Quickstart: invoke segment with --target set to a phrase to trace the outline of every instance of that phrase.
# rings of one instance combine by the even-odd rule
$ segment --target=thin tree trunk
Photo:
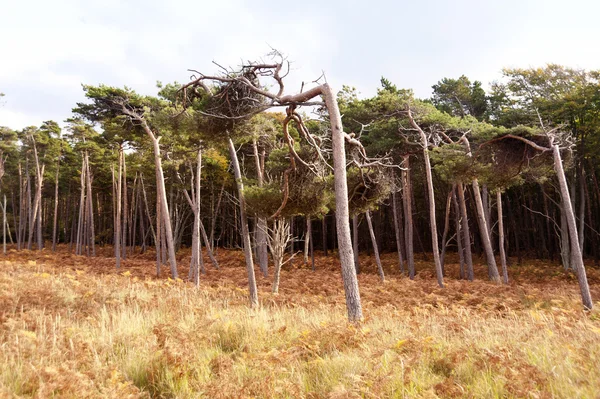
[[[403,201],[405,229],[405,238],[406,242],[405,244],[408,267],[409,277],[412,280],[415,276],[414,251],[413,217],[412,216],[412,198],[411,193],[412,189],[410,169],[410,162],[409,155],[405,155],[403,158],[404,169],[402,171],[403,191],[403,195],[402,197]]]
[[[503,275],[503,280],[504,284],[508,284],[508,277],[506,257],[504,246],[504,227],[503,223],[502,202],[502,195],[499,189],[496,194],[497,198],[498,225],[499,239],[499,246],[498,244]]]
[[[459,258],[459,278],[464,280],[465,274],[465,265],[463,244],[461,224],[460,210],[456,196],[456,184],[453,184],[452,191],[452,197],[455,220],[456,239]]]
[[[354,261],[355,269],[357,274],[361,273],[360,272],[359,249],[359,240],[358,225],[359,227],[358,220],[358,215],[354,214],[352,218],[352,222],[353,224],[352,228],[353,236],[353,241]]]
[[[463,183],[458,181],[457,186],[458,197],[460,208],[460,214],[461,224],[463,236],[463,245],[467,279],[470,281],[474,281],[474,273],[472,255],[470,232],[467,209],[466,204]]]
[[[236,182],[238,193],[240,215],[240,219],[242,230],[242,236],[244,253],[246,261],[246,265],[248,277],[250,304],[252,308],[259,306],[257,288],[256,284],[250,237],[248,226],[248,221],[246,215],[244,191],[240,167],[235,147],[231,138],[228,138],[228,144],[234,171],[234,175]]]
[[[310,247],[310,241],[311,237],[310,232],[310,227],[311,223],[309,214],[306,217],[306,228],[305,232],[304,249],[304,265],[308,264],[309,251]]]
[[[116,207],[114,239],[114,249],[116,260],[116,267],[118,270],[121,266],[121,242],[122,238],[121,227],[122,188],[123,152],[122,145],[121,147],[120,145],[119,152],[118,170],[117,177],[117,186]]]
[[[256,234],[256,247],[257,259],[262,273],[266,278],[268,275],[268,251],[266,238],[267,230],[267,223],[265,218],[259,217],[257,219]],[[253,148],[256,166],[259,187],[263,187],[264,182],[263,171],[260,160],[257,141],[256,138],[253,142]]]
[[[310,215],[308,218],[308,231],[310,247],[310,253],[312,266],[312,270],[314,273],[315,269],[314,244],[313,235],[312,222]]]
[[[399,269],[402,274],[404,274],[404,265],[402,253],[402,240],[400,228],[399,211],[397,204],[396,192],[394,191],[392,194],[392,205],[394,224],[397,251],[399,264]]]
[[[379,276],[382,282],[385,282],[385,277],[381,262],[377,243],[373,228],[371,216],[369,211],[367,210],[365,214],[371,239]]]
[[[444,229],[442,237],[442,249],[440,263],[441,261],[442,270],[445,275],[445,257],[448,244],[447,237],[449,232],[450,224],[450,211],[452,196],[452,189],[448,194],[446,203],[445,214],[445,218]]]
[[[128,197],[127,180],[127,176],[126,161],[124,151],[121,152],[123,159],[122,165],[123,171],[122,180],[123,178],[122,187],[122,194],[121,198],[123,202],[122,210],[122,214],[121,241],[121,256],[124,261],[127,256],[127,250],[128,242],[127,238],[128,226]]]
[[[428,145],[429,147],[427,136],[414,120],[412,116],[410,108],[408,110],[408,116],[412,126],[419,132],[421,139],[421,144],[423,147],[423,152],[424,158],[428,192],[429,204],[430,224],[432,240],[432,248],[438,285],[443,288],[443,274],[439,250],[437,226],[435,207],[435,197],[429,152]]]
[[[580,250],[583,257],[584,253],[584,244],[585,210],[586,204],[585,185],[586,185],[584,172],[583,167],[580,166],[581,172],[580,170],[579,176],[580,180],[579,181],[580,196],[579,207],[579,227],[578,234]]]
[[[6,243],[6,228],[7,224],[6,215],[6,205],[7,207],[6,195],[4,195],[3,198],[4,199],[3,204],[2,210],[3,214],[3,254],[5,255],[7,254]]]
[[[54,209],[53,222],[52,248],[52,252],[56,252],[57,240],[58,215],[58,210],[59,200],[58,196],[59,190],[59,182],[60,160],[60,155],[57,163],[55,181]]]
[[[77,231],[75,253],[77,256],[82,254],[84,232],[83,231],[84,226],[85,204],[85,176],[86,172],[85,163],[85,159],[82,152],[82,163],[80,177],[80,196],[79,211],[77,227]]]
[[[327,215],[324,215],[322,221],[322,232],[323,248],[324,256],[326,256],[328,255],[327,244],[327,223],[326,219]]]
[[[92,195],[92,183],[91,172],[89,162],[89,158],[87,150],[85,154],[85,159],[87,171],[86,175],[87,185],[87,190],[89,217],[88,224],[89,222],[89,238],[92,252],[92,256],[96,257],[95,242],[95,232],[94,219]]]
[[[497,267],[489,234],[489,228],[487,224],[480,190],[478,180],[474,179],[472,183],[476,206],[478,219],[482,241],[486,255],[488,267],[488,274],[491,281],[500,282],[500,278]]]
[[[214,236],[216,225],[217,216],[219,213],[225,186],[225,183],[223,183],[220,190],[218,198],[216,207],[213,210],[211,222],[211,230],[209,242],[210,242],[210,246],[211,250],[214,250]]]

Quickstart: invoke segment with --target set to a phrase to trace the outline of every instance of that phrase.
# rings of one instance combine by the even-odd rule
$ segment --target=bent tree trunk
[[[480,233],[486,256],[488,267],[488,273],[490,281],[500,282],[500,278],[497,267],[489,234],[489,228],[487,223],[479,185],[477,179],[474,179],[472,183],[476,205]]]
[[[381,262],[377,243],[373,228],[371,216],[369,211],[367,210],[365,214],[372,243],[372,245],[376,261],[379,277],[383,283],[385,279],[384,273]]]
[[[229,150],[234,171],[234,175],[238,192],[238,196],[240,213],[240,217],[242,232],[242,239],[248,277],[249,289],[250,304],[252,308],[256,307],[259,305],[252,253],[248,222],[246,215],[246,207],[244,194],[244,190],[239,162],[233,141],[229,137],[228,142]]]
[[[429,203],[430,224],[432,240],[432,248],[438,285],[443,288],[443,274],[439,250],[437,227],[435,207],[435,202],[433,181],[428,146],[428,139],[424,132],[413,119],[410,107],[408,110],[408,115],[412,126],[418,131],[421,138],[421,144],[423,148],[423,152],[425,165]]]
[[[574,263],[573,267],[575,268],[578,279],[582,300],[584,307],[591,310],[593,308],[593,304],[589,287],[582,255],[579,245],[578,235],[575,217],[564,171],[559,146],[553,143],[552,148],[554,163],[554,167],[558,178],[563,208],[565,214],[568,227],[570,242],[570,247]]]
[[[166,191],[165,182],[160,153],[159,141],[160,137],[155,137],[147,125],[146,124],[145,129],[151,138],[153,143],[155,166],[157,177],[158,187],[158,195],[160,199],[161,211],[164,232],[166,241],[171,273],[174,280],[178,277],[177,266],[174,242]]]

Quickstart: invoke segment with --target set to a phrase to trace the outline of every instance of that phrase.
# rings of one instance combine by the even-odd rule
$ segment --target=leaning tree
[[[590,310],[594,307],[587,279],[586,272],[581,249],[579,243],[578,231],[570,193],[564,169],[561,151],[571,151],[574,145],[573,138],[570,133],[560,130],[560,127],[549,129],[543,122],[541,117],[538,112],[539,121],[542,131],[536,134],[530,134],[530,136],[510,134],[502,134],[490,141],[490,143],[507,140],[518,141],[539,152],[552,154],[553,164],[559,185],[559,193],[561,200],[561,211],[565,216],[567,225],[571,258],[578,280],[582,301],[585,308]]]
[[[326,109],[329,117],[332,144],[337,232],[343,282],[349,321],[357,321],[362,319],[362,308],[354,263],[349,221],[348,194],[346,175],[346,155],[345,142],[353,139],[343,131],[342,119],[334,91],[329,84],[316,82],[314,87],[295,94],[285,94],[284,79],[289,71],[289,63],[277,52],[272,52],[272,62],[249,62],[236,70],[223,68],[219,74],[209,76],[194,70],[190,82],[182,86],[182,94],[186,105],[198,98],[205,103],[203,113],[223,122],[221,126],[226,135],[230,135],[235,125],[256,114],[274,107],[286,107],[288,122],[296,123],[303,139],[320,153],[318,140],[307,130],[296,109],[301,106],[314,106]],[[274,79],[276,90],[271,91],[260,81],[266,78]],[[290,147],[291,159],[301,164],[306,162],[294,154],[293,144]],[[247,261],[248,274],[253,274],[253,265]],[[235,155],[231,139],[229,139],[231,154]],[[216,88],[210,88],[208,84],[216,84]]]

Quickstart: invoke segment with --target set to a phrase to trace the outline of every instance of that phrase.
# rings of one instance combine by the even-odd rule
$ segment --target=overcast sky
[[[297,91],[301,81],[313,81],[324,71],[330,84],[339,89],[343,83],[356,87],[363,96],[373,95],[383,75],[401,88],[412,88],[419,97],[429,97],[433,84],[444,77],[457,77],[463,74],[487,84],[501,77],[501,68],[541,66],[549,62],[590,69],[600,69],[600,22],[600,2],[595,0],[488,0],[354,1],[306,1],[178,0],[164,1],[142,0],[54,0],[50,1],[0,0],[0,91],[7,95],[0,100],[0,124],[16,129],[50,120],[64,121],[76,103],[84,100],[81,84],[126,85],[144,94],[156,94],[156,80],[185,82],[189,79],[188,67],[214,74],[213,59],[223,65],[237,65],[240,61],[261,57],[273,47],[285,53],[293,63],[287,92]]]

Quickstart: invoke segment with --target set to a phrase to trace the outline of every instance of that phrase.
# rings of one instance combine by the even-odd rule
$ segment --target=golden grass
[[[597,312],[582,312],[575,280],[557,266],[534,262],[511,269],[512,284],[506,288],[480,280],[471,283],[447,279],[447,289],[437,289],[428,264],[421,262],[415,282],[393,273],[395,263],[392,254],[383,257],[389,281],[381,285],[370,258],[364,257],[360,282],[366,319],[360,326],[346,323],[340,275],[334,258],[318,257],[317,273],[303,268],[283,270],[279,296],[270,293],[270,279],[259,278],[261,308],[253,311],[246,306],[245,270],[240,252],[220,251],[221,271],[209,269],[198,290],[186,282],[154,277],[151,255],[129,258],[117,272],[110,257],[89,259],[63,253],[11,252],[0,264],[0,397],[131,398],[143,397],[186,398],[206,397],[315,398],[379,397],[406,398],[464,397],[479,398],[596,398],[600,392],[600,318]],[[600,296],[597,269],[589,271],[594,298]],[[449,264],[448,275],[456,275],[456,265]],[[483,278],[485,270],[479,265],[477,273]]]

